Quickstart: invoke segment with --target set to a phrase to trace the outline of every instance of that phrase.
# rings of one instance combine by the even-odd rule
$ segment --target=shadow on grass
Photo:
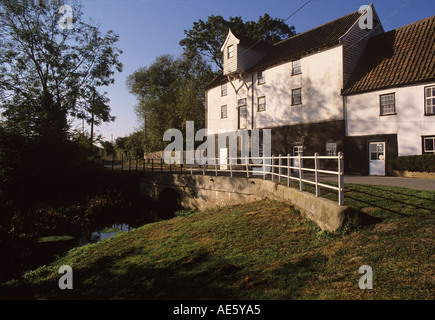
[[[277,297],[273,298],[280,299],[299,299],[303,297],[302,289],[307,285],[309,286],[309,282],[313,280],[313,274],[322,274],[325,268],[328,258],[322,254],[318,253],[312,255],[301,257],[296,263],[286,263],[279,268],[271,271],[268,276],[273,279],[272,283],[280,285],[276,289],[275,287]]]

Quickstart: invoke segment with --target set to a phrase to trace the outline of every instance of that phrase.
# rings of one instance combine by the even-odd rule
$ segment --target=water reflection
[[[113,224],[103,228],[98,229],[97,231],[85,230],[82,233],[75,246],[80,246],[85,245],[91,243],[96,243],[104,239],[110,238],[117,234],[121,232],[127,232],[133,230],[141,225],[134,226],[124,223],[119,224]]]

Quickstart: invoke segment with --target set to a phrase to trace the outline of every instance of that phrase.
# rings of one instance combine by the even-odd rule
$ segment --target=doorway
[[[369,149],[369,174],[371,175],[380,176],[384,176],[385,174],[385,142],[370,142]]]

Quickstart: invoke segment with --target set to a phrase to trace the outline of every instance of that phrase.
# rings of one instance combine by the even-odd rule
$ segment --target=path
[[[398,177],[390,177],[368,176],[344,176],[344,183],[364,184],[375,185],[395,186],[400,187],[413,189],[428,190],[435,190],[435,179],[408,178]]]

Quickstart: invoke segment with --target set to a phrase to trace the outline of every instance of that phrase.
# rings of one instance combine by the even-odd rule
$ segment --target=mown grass
[[[435,192],[376,186],[347,185],[345,202],[356,213],[336,234],[322,231],[288,204],[267,200],[198,213],[181,214],[170,220],[153,223],[95,244],[75,248],[54,263],[30,272],[23,277],[0,286],[0,298],[61,299],[434,299],[434,248]],[[60,290],[58,268],[65,264],[73,268],[74,290]],[[363,264],[373,268],[373,290],[361,290],[357,284],[361,275],[358,271]],[[323,196],[334,198],[334,194],[325,192]]]

